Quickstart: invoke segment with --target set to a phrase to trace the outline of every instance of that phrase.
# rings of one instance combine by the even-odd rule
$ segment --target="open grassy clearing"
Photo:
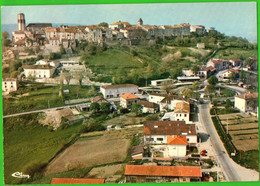
[[[79,163],[83,167],[90,167],[98,165],[108,164],[109,163],[122,162],[126,159],[128,150],[130,146],[130,137],[138,133],[142,133],[142,129],[136,128],[132,128],[130,129],[124,129],[117,131],[104,131],[102,136],[97,139],[91,139],[85,138],[85,140],[81,139],[67,149],[58,157],[49,164],[46,170],[46,174],[56,173],[66,171],[66,164],[69,163],[71,168],[75,168]]]
[[[31,89],[27,88],[23,88],[23,94],[27,94],[27,96],[24,96],[20,97],[19,95],[14,97],[8,98],[4,98],[3,101],[3,111],[4,115],[17,113],[29,111],[33,110],[37,110],[55,107],[63,106],[64,104],[62,101],[61,97],[59,95],[59,86],[44,86],[40,84],[38,84]],[[67,100],[79,98],[88,98],[94,95],[97,91],[88,86],[81,86],[83,87],[75,86],[71,86],[73,85],[68,86],[64,85],[64,90],[67,89],[71,92],[67,94],[65,94],[65,100]]]
[[[215,58],[228,59],[237,59],[241,56],[245,58],[252,57],[257,57],[257,49],[250,50],[250,49],[233,48],[229,48],[225,50],[220,50],[215,56]]]
[[[145,120],[146,122],[146,117],[136,117],[134,113],[127,113],[129,114],[125,114],[118,117],[116,117],[112,119],[108,120],[103,123],[103,125],[107,126],[110,125],[118,125],[122,126],[129,125],[133,125],[142,124]]]
[[[37,114],[32,114],[28,115],[24,115],[24,116],[8,118],[4,119],[3,127],[4,137],[4,175],[5,183],[8,184],[14,183],[18,179],[10,176],[11,174],[18,171],[22,171],[25,166],[34,162],[38,162],[45,163],[61,148],[63,144],[67,143],[71,137],[77,130],[81,124],[76,124],[66,129],[57,131],[51,132],[45,127],[41,126],[37,121]]]
[[[114,50],[109,50],[97,55],[88,58],[87,62],[87,66],[89,66],[92,70],[94,72],[98,74],[115,75],[115,73],[120,73],[120,70],[125,70],[129,71],[132,69],[138,68],[142,68],[143,66],[144,65],[133,56],[131,54],[124,51],[113,49]]]

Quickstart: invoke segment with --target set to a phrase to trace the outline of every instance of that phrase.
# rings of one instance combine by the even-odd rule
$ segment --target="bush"
[[[31,175],[29,176],[32,177],[32,178],[37,175],[37,177],[42,174],[42,173],[44,169],[47,165],[47,163],[36,162],[32,162],[34,163],[28,164],[28,165],[24,167],[23,172],[23,173]]]

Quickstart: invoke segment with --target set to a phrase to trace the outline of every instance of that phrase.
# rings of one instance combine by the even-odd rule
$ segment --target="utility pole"
[[[227,135],[228,133],[228,117],[227,119]]]

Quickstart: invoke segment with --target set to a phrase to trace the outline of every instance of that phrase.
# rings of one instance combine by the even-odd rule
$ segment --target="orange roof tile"
[[[51,184],[100,184],[104,183],[104,179],[91,179],[75,178],[53,178],[51,182]]]
[[[126,165],[125,170],[125,175],[138,175],[143,176],[141,175],[148,176],[160,176],[179,177],[202,177],[201,167],[183,166],[159,166],[139,165]]]
[[[138,96],[134,95],[130,93],[127,93],[119,96],[126,100],[129,99],[138,99]]]
[[[185,145],[189,144],[187,143],[187,139],[186,136],[177,136],[171,137],[173,136],[167,136],[167,144],[172,145]]]

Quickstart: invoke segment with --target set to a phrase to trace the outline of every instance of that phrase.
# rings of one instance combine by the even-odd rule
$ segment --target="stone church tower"
[[[143,25],[143,20],[140,18],[139,17],[138,24],[139,25]]]
[[[23,13],[19,13],[17,16],[18,28],[19,31],[24,31],[25,29],[25,15]]]

